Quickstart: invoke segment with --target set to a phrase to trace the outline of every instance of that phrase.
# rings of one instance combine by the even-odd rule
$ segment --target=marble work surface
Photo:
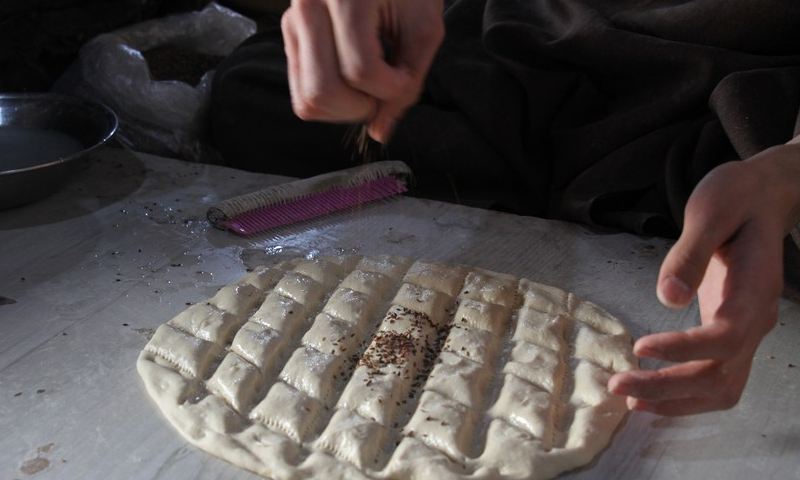
[[[260,479],[186,444],[162,417],[148,396],[135,370],[136,357],[156,327],[195,302],[207,299],[220,287],[242,276],[250,268],[294,257],[342,253],[370,254],[387,253],[469,264],[557,286],[600,305],[627,324],[634,336],[693,325],[699,319],[695,308],[673,313],[660,306],[652,292],[660,261],[670,244],[667,240],[591,230],[584,227],[405,197],[362,207],[340,214],[246,239],[212,228],[204,216],[209,206],[222,199],[288,180],[275,177],[109,149],[96,153],[88,165],[55,194],[39,202],[0,213],[0,479],[43,479]],[[605,452],[589,466],[563,475],[562,479],[748,479],[800,479],[800,305],[784,299],[779,323],[756,355],[749,384],[739,405],[730,411],[675,419],[638,413],[630,414]]]

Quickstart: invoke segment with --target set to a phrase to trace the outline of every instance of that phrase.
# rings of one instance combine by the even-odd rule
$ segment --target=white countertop
[[[248,268],[294,257],[344,252],[362,254],[388,253],[469,264],[557,286],[598,304],[626,323],[635,337],[654,331],[689,327],[698,321],[696,309],[675,313],[660,306],[652,292],[660,261],[670,244],[666,240],[592,231],[585,227],[410,198],[399,198],[245,240],[209,226],[204,213],[213,202],[287,180],[283,178],[108,149],[95,154],[95,160],[54,195],[36,203],[0,213],[0,479],[255,479],[259,478],[187,445],[165,420],[149,398],[135,368],[136,358],[153,330],[192,303],[209,298],[220,287],[242,276]],[[783,300],[779,325],[765,340],[755,358],[749,384],[739,405],[730,411],[674,419],[631,413],[604,453],[589,466],[559,477],[566,479],[743,479],[800,479],[800,304]]]

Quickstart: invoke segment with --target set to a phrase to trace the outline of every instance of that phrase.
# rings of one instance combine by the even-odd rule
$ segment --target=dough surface
[[[192,306],[159,328],[138,357],[137,368],[151,397],[168,421],[193,445],[243,468],[273,479],[508,479],[545,480],[588,463],[607,445],[626,411],[624,398],[609,395],[604,384],[614,372],[639,368],[625,326],[601,308],[564,291],[524,279],[467,266],[389,256],[331,256],[311,260],[297,259],[257,269],[206,301]]]

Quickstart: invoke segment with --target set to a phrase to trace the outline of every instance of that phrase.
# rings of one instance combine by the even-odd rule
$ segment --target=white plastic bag
[[[142,53],[158,47],[170,47],[210,55],[226,56],[237,46],[256,31],[255,22],[227,8],[212,3],[200,11],[173,15],[140,23],[95,37],[81,48],[78,59],[54,86],[55,90],[76,94],[103,102],[114,110],[120,119],[120,124],[116,137],[124,146],[135,150],[204,162],[213,162],[215,158],[206,136],[208,119],[207,112],[213,71],[206,73],[198,85],[194,86],[180,81],[152,79],[149,67]]]

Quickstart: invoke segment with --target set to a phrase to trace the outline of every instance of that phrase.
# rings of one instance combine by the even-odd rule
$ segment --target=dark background
[[[210,0],[118,0],[111,2],[103,0],[0,0],[0,93],[42,91],[48,91],[58,78],[75,59],[78,51],[83,44],[97,35],[128,25],[174,13],[200,9],[209,4]],[[288,0],[232,0],[216,2],[257,20],[264,16],[273,16],[281,12]]]

